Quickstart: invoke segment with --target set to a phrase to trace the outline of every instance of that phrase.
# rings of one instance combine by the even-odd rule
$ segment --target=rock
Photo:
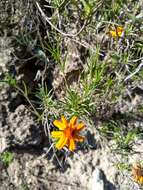
[[[8,44],[10,43],[10,39],[8,38],[4,38],[0,37],[0,79],[2,75],[6,72],[8,72],[8,70],[7,65],[10,60],[11,60],[11,56],[12,48],[8,48]]]
[[[98,168],[97,168],[93,171],[92,175],[91,186],[91,190],[97,190],[95,189],[100,190],[105,190],[104,185],[105,187],[104,182],[105,184],[103,177],[103,172]]]
[[[16,160],[14,160],[10,165],[7,170],[10,177],[10,182],[16,186],[16,187],[20,187],[18,186],[22,185],[23,182],[22,181],[23,177],[22,179],[21,174],[22,167],[18,161]]]
[[[3,152],[9,147],[7,141],[5,140],[7,139],[1,136],[0,137],[0,154]]]
[[[2,126],[6,124],[6,119],[5,121],[6,117],[6,107],[2,104],[0,104],[0,128],[2,128]]]
[[[93,172],[91,178],[91,182],[90,184],[91,188],[89,189],[93,190],[97,190],[95,189],[100,190],[116,190],[115,186],[109,181],[107,179],[103,171],[104,170],[99,169],[101,168],[96,167]]]
[[[83,64],[81,58],[80,51],[79,47],[75,43],[70,40],[67,40],[66,42],[67,54],[64,67],[62,71],[58,66],[57,66],[54,71],[53,76],[53,80],[52,84],[57,98],[60,98],[64,96],[65,92],[65,87],[66,87],[65,83],[65,79],[66,79],[66,83],[71,86],[71,85],[74,86],[74,83],[79,80],[79,75],[83,69]]]
[[[9,120],[9,125],[10,125],[12,129],[11,131],[14,137],[13,142],[19,145],[23,146],[34,145],[38,145],[41,143],[42,139],[41,131],[40,126],[38,126],[31,115],[25,107],[24,105],[20,105],[15,111],[14,113],[10,115]]]
[[[1,153],[7,148],[8,148],[6,141],[6,137],[5,139],[2,134],[3,134],[2,129],[3,131],[3,127],[6,123],[6,109],[4,105],[0,104],[0,153]]]
[[[130,154],[129,157],[129,159],[128,160],[131,165],[134,163],[141,162],[142,162],[143,154],[143,152],[140,150],[143,150],[143,140],[141,139],[136,139],[134,145],[133,144],[132,148],[134,152],[134,154]]]
[[[1,185],[0,186],[0,190],[11,190],[15,189],[16,190],[14,186],[12,186],[14,185],[10,183],[12,182],[10,182],[8,174],[6,169],[1,161],[0,162],[0,169],[1,173],[0,178]]]
[[[0,130],[1,134],[0,138],[1,146],[1,151],[2,151],[6,148],[13,146],[27,147],[30,146],[37,146],[41,143],[43,138],[42,133],[42,129],[40,125],[36,124],[30,112],[26,109],[24,105],[20,105],[15,111],[14,113],[10,113],[10,114],[7,120],[7,125],[3,126]]]

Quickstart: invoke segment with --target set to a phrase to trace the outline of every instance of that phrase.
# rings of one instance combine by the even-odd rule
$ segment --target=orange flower
[[[53,131],[51,134],[53,138],[57,138],[58,140],[58,141],[55,146],[56,146],[57,149],[61,149],[65,146],[67,146],[70,151],[74,151],[76,148],[75,141],[80,142],[81,142],[85,139],[84,137],[79,135],[79,133],[85,126],[82,122],[78,124],[77,123],[77,117],[75,116],[72,117],[69,122],[66,120],[64,116],[61,116],[61,120],[56,120],[52,123],[60,130],[58,131]]]
[[[119,26],[114,29],[116,30],[113,30],[109,31],[110,35],[114,38],[118,37],[122,37],[124,31],[123,27]]]
[[[135,182],[141,185],[143,185],[143,169],[140,164],[136,163],[135,163],[132,168],[132,172],[134,179]]]

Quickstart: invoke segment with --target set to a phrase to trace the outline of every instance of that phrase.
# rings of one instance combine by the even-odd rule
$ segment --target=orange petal
[[[69,149],[70,151],[74,151],[76,147],[75,144],[74,140],[72,139],[70,139],[69,144]]]
[[[123,27],[117,27],[117,32],[121,32],[122,34],[123,31]]]
[[[56,144],[55,146],[57,149],[61,149],[65,146],[67,142],[67,138],[63,135],[62,135],[59,140]]]
[[[63,134],[63,132],[61,131],[52,131],[51,134],[52,137],[55,138],[60,138]]]
[[[84,122],[83,124],[82,122],[80,123],[76,126],[76,131],[80,131],[84,128],[85,128]]]
[[[74,116],[70,119],[70,123],[72,126],[76,125],[77,119],[77,118],[78,117]]]
[[[75,135],[74,137],[74,141],[81,142],[83,142],[85,139],[85,137],[79,135]]]
[[[53,123],[55,126],[61,130],[64,130],[66,127],[66,125],[62,122],[58,120],[55,120]]]
[[[68,124],[68,123],[64,116],[62,115],[61,117],[62,123],[66,124],[64,125],[67,126]]]

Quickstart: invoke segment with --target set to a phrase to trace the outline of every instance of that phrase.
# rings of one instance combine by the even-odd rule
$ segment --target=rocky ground
[[[0,163],[1,172],[0,177],[1,184],[0,187],[1,190],[23,190],[27,189],[38,190],[58,189],[65,190],[69,189],[74,190],[80,189],[89,190],[93,189],[104,190],[112,190],[119,189],[124,190],[128,188],[131,190],[140,188],[139,186],[133,182],[132,177],[126,172],[119,172],[115,165],[121,159],[121,155],[116,155],[112,153],[109,147],[113,142],[109,143],[108,147],[101,143],[95,129],[91,128],[87,136],[87,146],[82,148],[73,154],[65,157],[65,153],[58,153],[58,157],[54,152],[46,153],[48,149],[47,146],[43,126],[37,123],[31,113],[27,110],[27,106],[23,105],[23,98],[15,92],[12,92],[9,86],[1,83],[0,113],[1,122],[0,129],[0,149],[1,153],[6,150],[11,150],[14,154],[14,159],[9,166],[5,166],[3,162]],[[8,64],[12,59],[11,55],[12,49],[7,46],[1,49],[0,57],[1,75],[8,69]],[[127,159],[131,163],[140,158],[141,154],[136,154]],[[137,152],[143,149],[143,145],[142,141],[138,141],[135,149]],[[131,126],[139,125],[143,127],[143,122],[129,122],[128,125]],[[3,44],[5,39],[1,39],[1,44]],[[5,40],[9,43],[8,39]]]
[[[105,138],[102,142],[100,136],[96,129],[101,127],[102,123],[100,120],[96,124],[96,128],[88,128],[86,135],[86,141],[84,145],[80,147],[75,153],[71,153],[63,151],[57,152],[53,149],[49,151],[49,140],[45,133],[43,124],[37,120],[33,114],[28,109],[29,105],[25,100],[25,98],[7,84],[1,81],[0,86],[0,155],[7,151],[11,152],[13,156],[13,160],[7,166],[1,158],[0,160],[0,190],[73,190],[140,190],[142,187],[133,181],[133,177],[129,170],[119,170],[116,163],[126,163],[129,165],[139,160],[143,160],[143,142],[142,138],[136,138],[133,147],[134,153],[123,156],[119,153],[112,151],[111,147],[114,143],[114,140],[109,141]],[[14,58],[15,48],[12,44],[12,38],[4,35],[0,39],[0,80],[2,80],[6,72],[19,72],[18,77],[19,82],[22,79],[30,84],[31,90],[35,84],[34,79],[38,69],[34,69],[29,66],[19,66],[19,61],[17,66]],[[140,80],[140,83],[128,85],[124,95],[124,99],[120,99],[112,111],[112,113],[107,113],[107,119],[112,115],[116,117],[118,114],[127,113],[127,111],[131,111],[135,113],[139,105],[143,105],[143,84]],[[82,67],[82,61],[79,57],[80,51],[78,51],[74,43],[70,47],[66,40],[67,50],[67,60],[72,64],[72,70],[70,66],[65,69],[65,76],[68,82],[73,84],[77,78],[78,72]],[[63,84],[63,80],[62,76],[58,70],[54,67],[54,77],[52,85],[54,86],[55,96],[59,98],[64,95],[60,88]],[[138,115],[134,114],[131,120],[127,118],[123,126],[130,128],[139,128],[143,131],[143,125],[142,114],[141,111]],[[72,57],[75,52],[76,59]],[[70,52],[72,48],[74,52]]]

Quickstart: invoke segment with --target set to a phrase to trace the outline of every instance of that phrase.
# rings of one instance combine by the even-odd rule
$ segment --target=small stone
[[[5,138],[0,136],[0,154],[4,152],[8,147],[8,146],[7,142]]]
[[[96,190],[94,189],[101,190],[105,190],[104,185],[105,187],[104,183],[104,179],[103,172],[98,168],[97,168],[93,171],[92,175],[91,184],[91,190]]]

